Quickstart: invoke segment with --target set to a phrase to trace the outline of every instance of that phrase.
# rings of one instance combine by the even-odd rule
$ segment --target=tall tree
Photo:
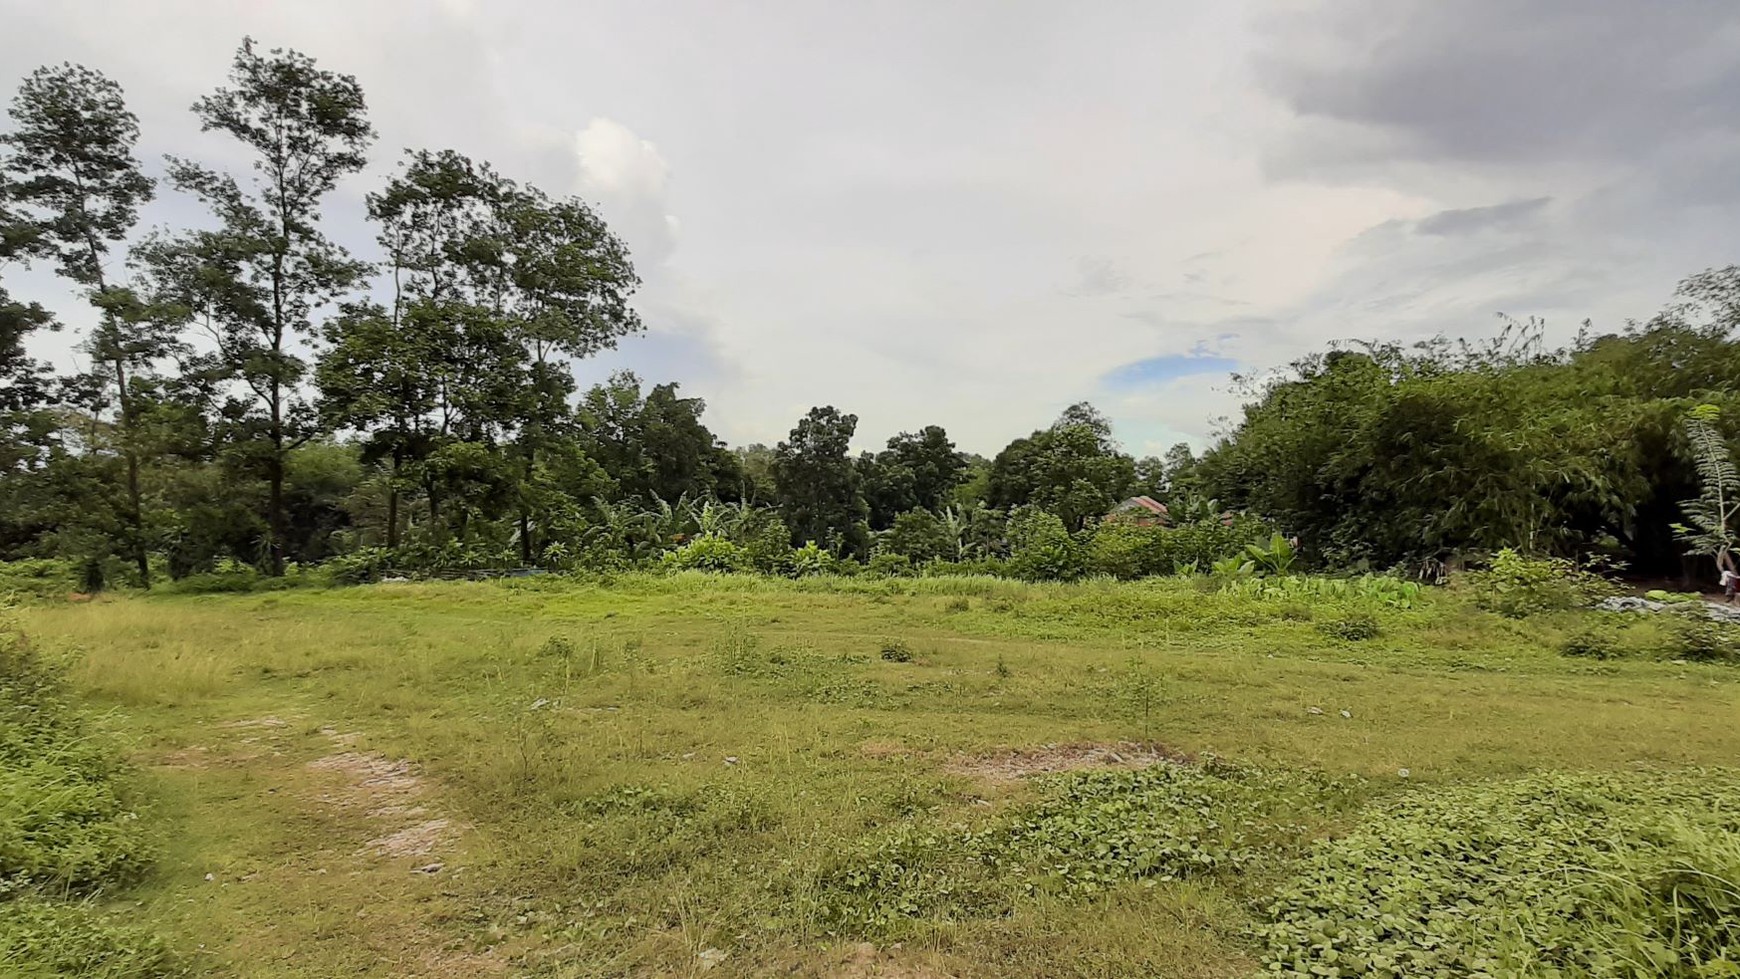
[[[526,489],[519,508],[519,537],[522,561],[529,564],[538,550],[534,502],[551,494],[535,492],[533,481],[542,453],[574,431],[569,402],[575,388],[570,359],[587,357],[615,346],[618,340],[644,328],[628,300],[639,284],[626,247],[591,208],[577,199],[553,199],[528,186],[508,196],[502,213],[505,236],[499,308],[510,332],[527,353],[529,380],[518,403],[517,442]]]
[[[968,467],[965,455],[958,452],[943,427],[932,425],[913,433],[902,432],[888,439],[885,450],[872,457],[867,453],[860,459],[860,470],[864,478],[864,491],[871,508],[871,525],[879,530],[889,527],[896,515],[916,507],[936,513],[944,506],[954,489],[964,481]]]
[[[253,177],[247,181],[178,158],[170,158],[170,182],[208,204],[219,226],[214,230],[190,232],[158,255],[161,269],[178,275],[184,298],[202,313],[222,364],[245,391],[242,416],[251,457],[258,461],[267,481],[266,562],[271,574],[282,574],[288,530],[284,491],[288,453],[318,433],[316,414],[298,390],[308,367],[300,350],[313,337],[318,311],[358,285],[369,269],[320,232],[321,204],[343,177],[362,170],[373,135],[362,90],[353,77],[318,68],[312,58],[290,50],[259,51],[251,38],[244,40],[233,61],[229,85],[201,99],[192,107],[204,130],[230,134],[253,156]]]
[[[582,398],[577,409],[582,430],[580,444],[616,482],[620,496],[642,501],[715,498],[734,501],[740,496],[741,488],[736,456],[720,444],[701,420],[706,405],[702,399],[680,397],[676,383],[660,384],[643,393],[640,378],[631,372],[618,372],[605,384],[592,387]]]
[[[1130,490],[1135,481],[1135,462],[1120,450],[1112,437],[1109,419],[1085,402],[1070,406],[1051,427],[1010,443],[993,461],[987,489],[990,504],[1003,508],[1032,504],[1059,516],[1068,528],[1076,530],[1103,513]]]
[[[0,478],[21,470],[35,468],[53,424],[40,411],[51,400],[51,378],[48,368],[30,356],[25,343],[32,332],[59,329],[51,313],[38,304],[17,302],[0,286]],[[4,171],[0,171],[0,269],[41,252],[42,230],[9,207],[14,190]]]
[[[421,462],[433,448],[434,440],[429,417],[437,402],[437,357],[428,332],[405,328],[403,321],[375,303],[350,304],[327,324],[324,333],[327,344],[316,366],[319,412],[323,425],[334,431],[350,430],[363,433],[363,461],[370,464],[387,463],[386,484],[385,545],[391,549],[399,546],[404,475],[407,466]]]
[[[114,283],[104,264],[111,244],[124,241],[136,223],[139,206],[150,198],[153,185],[132,153],[140,132],[135,115],[127,109],[120,86],[100,73],[76,64],[39,68],[23,82],[10,108],[15,128],[0,138],[11,150],[5,165],[17,175],[15,198],[29,208],[63,276],[84,287],[99,317],[85,344],[102,382],[93,386],[118,408],[117,442],[125,461],[126,498],[124,551],[130,554],[144,587],[150,585],[149,552],[141,493],[139,420],[130,380],[148,371],[171,350],[174,316],[140,302],[130,289]]]
[[[577,470],[562,445],[578,432],[569,401],[576,390],[570,360],[593,355],[643,327],[628,301],[638,283],[625,246],[589,207],[575,199],[559,200],[501,177],[489,167],[452,151],[410,153],[400,173],[370,201],[371,216],[381,225],[381,241],[389,256],[394,300],[390,318],[394,330],[415,333],[433,391],[438,424],[428,452],[458,439],[479,446],[443,458],[466,459],[465,472],[479,472],[480,453],[511,452],[519,469],[515,490],[521,560],[529,563],[537,553],[551,504],[562,496],[548,480]],[[427,484],[432,511],[441,493],[438,481]],[[564,458],[543,465],[551,451]]]
[[[855,432],[857,417],[828,406],[813,408],[774,450],[773,473],[782,513],[793,534],[794,542],[815,541],[836,551],[862,554],[868,545],[867,508],[861,492],[858,473],[849,454],[849,443]]]

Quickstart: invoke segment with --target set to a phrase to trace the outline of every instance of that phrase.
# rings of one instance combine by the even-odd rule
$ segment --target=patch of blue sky
[[[1201,354],[1182,354],[1158,356],[1132,362],[1113,369],[1102,377],[1102,384],[1111,389],[1126,389],[1159,384],[1180,378],[1205,374],[1226,374],[1238,369],[1238,362],[1225,357]]]

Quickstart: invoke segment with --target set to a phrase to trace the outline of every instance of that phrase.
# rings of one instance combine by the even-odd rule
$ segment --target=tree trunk
[[[532,547],[531,532],[528,513],[522,505],[519,514],[519,527],[521,560],[523,566],[530,566],[532,562]]]
[[[268,469],[269,483],[269,574],[275,578],[284,574],[284,541],[287,535],[287,529],[283,501],[285,455],[281,408],[278,384],[274,381],[271,408],[271,433],[272,451]]]
[[[134,439],[134,421],[128,388],[124,359],[117,358],[115,362],[122,445],[127,467],[128,516],[132,532],[131,547],[142,587],[148,591],[151,586],[148,551],[143,527],[142,496],[140,486],[140,463]]]
[[[398,478],[401,462],[401,451],[395,447],[389,488],[386,543],[387,549],[396,549],[399,541],[399,499]]]

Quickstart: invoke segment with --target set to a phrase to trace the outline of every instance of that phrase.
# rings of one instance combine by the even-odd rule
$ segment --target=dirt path
[[[367,750],[365,736],[314,723],[299,715],[289,713],[202,725],[189,740],[146,759],[179,814],[160,874],[160,912],[197,930],[198,951],[216,974],[240,976],[403,976],[436,978],[509,975],[508,956],[480,941],[475,925],[467,924],[462,896],[468,827],[442,805],[440,787],[408,761]]]

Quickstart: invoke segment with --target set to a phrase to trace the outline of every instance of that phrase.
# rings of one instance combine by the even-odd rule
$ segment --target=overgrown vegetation
[[[1417,787],[1423,800],[1535,771],[1598,770],[1623,783],[1640,773],[1722,763],[1740,749],[1733,668],[1677,656],[1677,616],[1564,610],[1511,618],[1480,608],[1472,589],[1405,587],[1393,580],[1183,576],[1057,583],[977,577],[757,576],[680,571],[187,596],[166,592],[24,608],[33,632],[85,651],[72,676],[132,738],[171,824],[160,869],[124,894],[133,926],[166,933],[216,970],[247,976],[434,973],[734,975],[931,972],[964,976],[1249,975],[1265,943],[1249,931],[1313,853]],[[1559,655],[1568,637],[1597,629],[1618,636],[1621,654],[1602,661]],[[427,852],[393,856],[379,847],[442,819]],[[1375,640],[1327,634],[1370,620]],[[1693,805],[1663,794],[1653,810],[1664,817]],[[874,961],[848,963],[862,941],[875,944]],[[99,924],[115,895],[96,895]]]
[[[1209,759],[1199,765],[1160,764],[1133,771],[1105,771],[1055,777],[1039,787],[1043,798],[976,826],[902,827],[824,870],[817,884],[820,917],[833,926],[877,934],[893,931],[902,919],[946,919],[1007,914],[1020,902],[1060,895],[1081,897],[1132,883],[1153,884],[1219,875],[1230,881],[1265,864],[1276,865],[1300,850],[1312,830],[1359,798],[1360,782],[1266,772]]]
[[[1412,977],[1489,975],[1697,979],[1732,974],[1740,957],[1740,827],[1734,823],[1734,800],[1740,796],[1740,774],[1728,769],[1669,773],[1633,772],[1620,775],[1553,774],[1418,793],[1376,809],[1347,835],[1319,847],[1300,874],[1263,905],[1267,922],[1257,929],[1271,974],[1290,976],[1357,975]]]
[[[6,609],[0,609],[0,959],[21,976],[85,976],[136,979],[182,974],[178,960],[150,930],[127,925],[88,902],[137,882],[152,859],[153,846],[144,829],[114,745],[95,731],[68,698],[63,665],[45,656],[28,641]]]

